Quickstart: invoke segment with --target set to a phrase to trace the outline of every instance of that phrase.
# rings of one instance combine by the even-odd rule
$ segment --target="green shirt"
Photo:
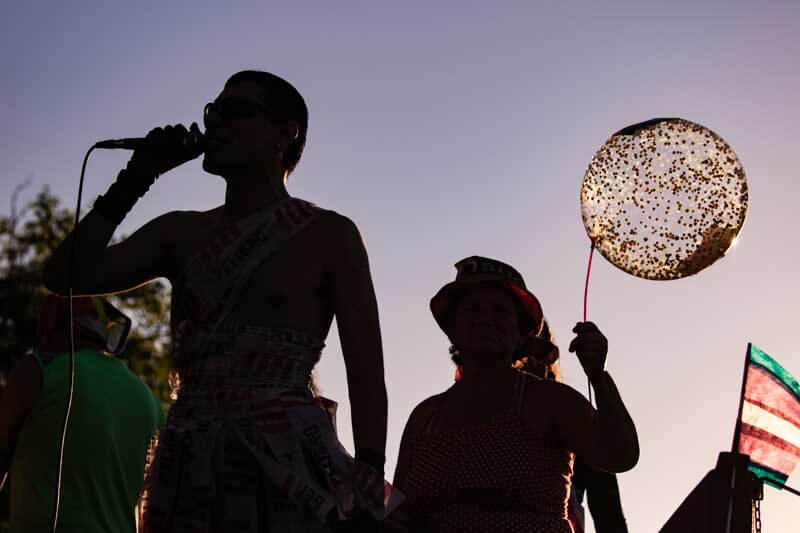
[[[76,352],[74,394],[64,451],[58,532],[135,532],[134,510],[142,484],[146,454],[152,436],[165,423],[163,409],[150,390],[122,361],[91,350]],[[43,379],[39,400],[27,417],[20,431],[10,469],[10,532],[50,531],[52,521],[59,445],[68,392],[69,354],[48,355],[38,354],[37,359],[42,367]]]

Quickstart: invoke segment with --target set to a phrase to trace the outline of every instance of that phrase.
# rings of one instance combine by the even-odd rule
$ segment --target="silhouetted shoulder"
[[[192,211],[170,211],[153,219],[143,227],[160,235],[161,239],[170,243],[184,239],[186,239],[186,234],[191,231],[192,227],[202,221],[208,220],[210,211],[206,212]]]
[[[411,416],[418,415],[430,414],[436,410],[441,402],[446,392],[443,392],[429,397],[424,400],[417,405],[412,412]]]
[[[205,244],[209,236],[220,223],[222,207],[206,211],[171,211],[151,221],[155,225],[151,230],[163,245],[166,277],[174,280],[175,276],[180,272],[186,260],[195,254],[200,247]]]
[[[348,217],[331,210],[323,210],[319,217],[318,223],[323,232],[330,236],[334,236],[340,238],[361,239],[359,230],[355,223]]]
[[[440,404],[445,392],[430,397],[419,403],[411,412],[407,425],[410,432],[416,434],[423,430],[428,421],[432,418]]]
[[[529,390],[533,388],[538,389],[539,393],[547,395],[551,400],[557,403],[566,402],[570,404],[579,403],[588,403],[584,397],[576,390],[572,387],[564,383],[558,382],[548,379],[540,379],[534,376],[529,376],[529,386],[535,383],[534,387],[529,387]]]
[[[204,211],[188,210],[175,210],[162,215],[166,222],[170,224],[178,224],[185,227],[200,221],[209,222],[218,222],[224,206],[219,207]]]
[[[410,468],[414,448],[418,437],[425,429],[428,423],[434,415],[444,393],[440,393],[424,400],[417,405],[412,411],[406,423],[401,439],[394,480],[395,486],[402,490],[405,478]]]
[[[339,268],[356,271],[368,270],[368,262],[365,243],[357,226],[351,219],[334,211],[325,210],[314,223],[314,241],[318,243],[321,250],[325,250],[326,262]]]
[[[578,391],[566,384],[547,379],[541,379],[528,374],[525,395],[525,404],[538,406],[535,410],[527,409],[524,416],[531,424],[538,424],[543,422],[542,415],[548,425],[556,418],[586,415],[592,411],[590,404]]]

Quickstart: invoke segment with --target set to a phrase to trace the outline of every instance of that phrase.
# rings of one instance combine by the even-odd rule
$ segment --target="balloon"
[[[726,253],[743,225],[748,207],[748,187],[744,171],[734,151],[721,137],[701,125],[678,118],[649,120],[626,128],[611,136],[595,155],[585,174],[581,191],[581,213],[587,233],[597,249],[615,266],[635,276],[653,280],[671,280],[693,275],[712,264]]]

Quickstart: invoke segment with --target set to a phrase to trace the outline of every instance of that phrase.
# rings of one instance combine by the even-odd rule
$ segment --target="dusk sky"
[[[750,185],[750,209],[737,246],[721,260],[695,276],[675,281],[648,281],[628,275],[596,255],[589,295],[589,316],[610,339],[608,366],[640,431],[641,459],[636,469],[619,476],[625,513],[632,533],[657,531],[701,478],[731,446],[747,343],[751,341],[800,378],[800,349],[797,342],[798,263],[800,118],[800,1],[646,1],[619,2],[346,2],[5,2],[0,10],[0,59],[2,63],[0,212],[8,213],[11,190],[29,177],[33,184],[21,194],[26,202],[45,184],[70,208],[74,207],[81,161],[87,148],[99,139],[145,135],[153,126],[201,121],[203,105],[216,97],[230,73],[249,68],[271,71],[291,81],[305,97],[310,111],[309,143],[288,185],[290,193],[346,215],[358,224],[368,248],[380,311],[389,398],[387,475],[391,480],[404,422],[417,402],[450,386],[453,375],[447,340],[428,311],[429,299],[455,275],[454,262],[475,253],[506,261],[519,269],[543,306],[562,350],[564,380],[586,396],[586,378],[567,346],[580,315],[589,242],[581,222],[579,196],[582,177],[594,153],[614,131],[652,117],[675,116],[703,124],[722,136],[739,155]],[[176,209],[210,209],[224,201],[223,180],[204,173],[198,159],[162,176],[126,218],[119,231],[128,234],[156,215]],[[334,327],[317,371],[323,394],[340,402],[339,423],[342,441],[353,450],[343,362]],[[800,498],[767,486],[762,507],[763,531],[776,533],[800,531]],[[84,205],[106,190],[130,153],[98,150],[88,163]],[[787,483],[800,488],[798,472]]]

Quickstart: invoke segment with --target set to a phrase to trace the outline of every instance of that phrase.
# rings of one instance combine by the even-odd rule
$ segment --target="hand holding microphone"
[[[152,129],[145,138],[122,139],[97,142],[95,148],[113,148],[134,149],[134,153],[125,169],[121,170],[116,180],[105,194],[98,197],[94,205],[94,210],[105,218],[118,225],[132,208],[136,201],[144,195],[158,176],[200,155],[205,150],[205,139],[197,124],[193,122],[188,130],[181,124]]]

